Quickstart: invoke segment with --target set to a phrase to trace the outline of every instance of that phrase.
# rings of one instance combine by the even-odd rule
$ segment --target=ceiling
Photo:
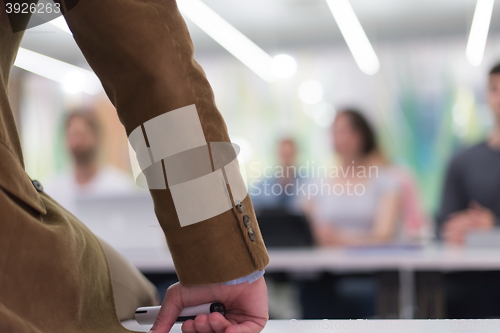
[[[272,55],[292,49],[333,45],[345,45],[339,30],[324,0],[263,0],[241,1],[219,0],[202,0],[211,8],[257,44]],[[431,38],[435,36],[460,35],[467,37],[477,0],[351,0],[352,5],[368,36],[376,49],[377,43],[413,38]],[[64,61],[83,66],[85,61],[71,36],[48,24],[27,30],[22,44],[25,48],[51,56]],[[196,26],[188,21],[188,25],[198,54],[224,52],[222,48]],[[500,32],[500,6],[498,2],[494,9],[490,32]]]

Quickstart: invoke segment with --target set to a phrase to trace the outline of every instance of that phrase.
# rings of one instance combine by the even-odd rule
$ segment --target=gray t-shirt
[[[447,171],[440,209],[437,218],[438,235],[439,235],[443,224],[451,213],[463,210],[467,208],[471,201],[476,201],[481,205],[492,210],[496,217],[496,225],[500,227],[500,151],[491,149],[485,141],[458,154],[451,160]]]
[[[380,170],[377,177],[370,178],[363,184],[363,189],[359,185],[357,188],[351,187],[350,196],[345,186],[342,195],[340,185],[329,193],[325,190],[312,198],[314,206],[314,214],[318,222],[328,224],[345,231],[364,232],[370,231],[374,226],[379,206],[382,198],[386,193],[399,190],[399,183],[386,171]],[[321,185],[321,180],[314,180],[319,185]],[[329,182],[333,187],[336,183]],[[327,181],[323,179],[324,184]]]

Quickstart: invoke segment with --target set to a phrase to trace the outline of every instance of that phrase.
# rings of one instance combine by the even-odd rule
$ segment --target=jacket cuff
[[[263,276],[265,272],[265,270],[259,270],[255,272],[244,277],[226,282],[224,282],[221,284],[228,285],[233,285],[240,284],[246,282],[251,283],[257,280]]]

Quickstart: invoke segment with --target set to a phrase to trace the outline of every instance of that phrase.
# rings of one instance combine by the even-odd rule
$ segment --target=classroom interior
[[[237,146],[239,166],[254,206],[270,259],[264,276],[268,287],[270,319],[280,320],[301,319],[500,319],[500,96],[495,83],[500,76],[500,6],[492,0],[275,0],[271,1],[177,0],[194,42],[196,61],[202,66],[212,87],[218,109],[224,117],[232,142]],[[27,174],[41,182],[48,193],[128,259],[157,287],[161,296],[177,279],[162,229],[158,224],[149,192],[135,183],[127,134],[105,92],[80,51],[62,17],[27,30],[11,76],[9,95],[20,133]],[[92,178],[78,177],[88,163],[95,168]]]

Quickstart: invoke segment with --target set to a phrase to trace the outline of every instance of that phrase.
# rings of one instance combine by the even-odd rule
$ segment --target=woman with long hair
[[[331,136],[335,152],[339,160],[339,165],[335,167],[336,172],[331,172],[318,185],[321,190],[317,195],[313,196],[308,204],[308,211],[313,224],[313,229],[319,246],[344,246],[371,245],[389,242],[396,238],[398,231],[398,222],[400,218],[400,199],[398,182],[386,172],[379,161],[380,152],[377,143],[375,133],[365,118],[358,110],[347,109],[339,112],[331,128]]]

